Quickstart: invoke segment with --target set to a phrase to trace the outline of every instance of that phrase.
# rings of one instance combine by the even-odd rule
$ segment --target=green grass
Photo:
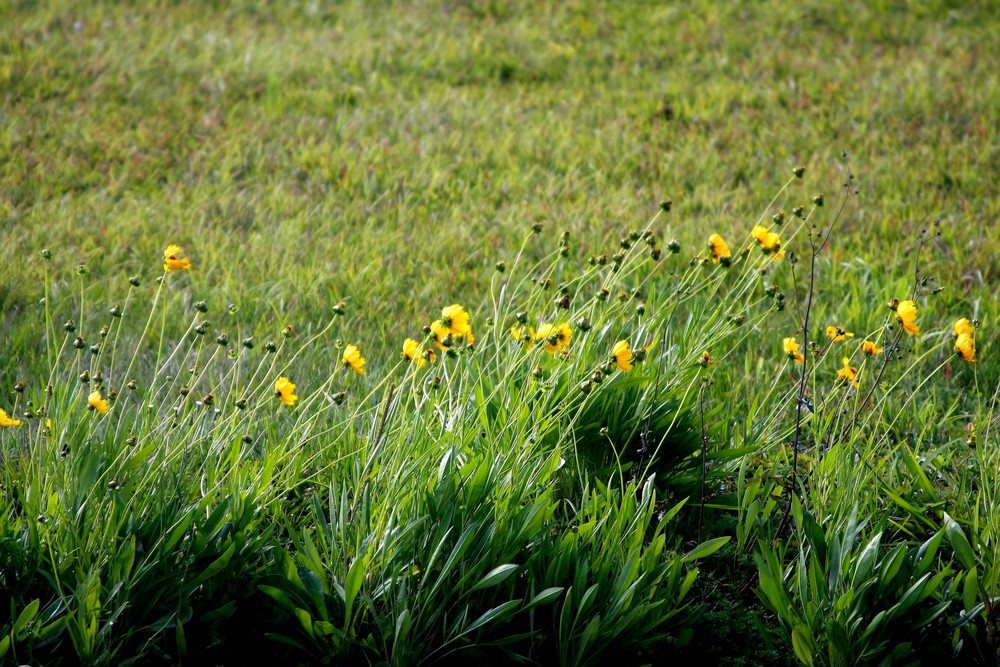
[[[962,664],[993,662],[1000,561],[996,558],[997,321],[1000,271],[997,17],[988,3],[545,3],[483,2],[98,5],[20,2],[0,6],[0,406],[25,424],[0,430],[0,652],[23,662],[225,662],[236,650],[289,662],[600,664],[606,655],[637,664],[705,655],[726,664],[901,662],[921,653]],[[453,302],[470,311],[476,342],[420,370],[400,359],[400,347]],[[834,230],[817,257],[809,335],[824,349],[810,369],[799,456],[793,456],[799,367],[783,357],[781,339],[801,334],[809,287],[809,229]],[[900,338],[900,351],[866,360],[856,348],[895,324],[885,302],[915,296],[922,336]],[[567,321],[574,331],[566,358],[513,344],[509,332],[522,311],[528,326]],[[741,252],[758,220],[781,233],[789,257],[780,262]],[[954,357],[950,327],[958,317],[979,318],[975,366]],[[107,416],[84,409],[98,371],[119,396]],[[627,375],[608,364],[610,350],[622,338],[648,357]],[[713,232],[730,242],[734,266],[695,263]],[[182,244],[194,270],[159,276],[166,244]],[[357,344],[368,361],[364,377],[340,369],[344,344]],[[301,399],[290,409],[271,397],[278,375],[292,377]],[[856,392],[835,382],[844,353],[859,370]],[[824,346],[829,323],[856,332],[855,340]],[[623,250],[623,267],[587,262]],[[716,364],[696,364],[707,348]]]

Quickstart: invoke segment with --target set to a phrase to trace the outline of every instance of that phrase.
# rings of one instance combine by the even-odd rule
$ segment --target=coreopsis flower
[[[424,367],[426,364],[426,359],[418,353],[419,347],[419,343],[415,340],[411,338],[406,338],[403,344],[403,354],[411,363],[415,364],[419,367]]]
[[[455,304],[442,309],[441,323],[455,337],[463,336],[471,332],[470,319],[469,314],[465,311],[461,305]]]
[[[563,323],[557,326],[550,324],[542,324],[536,333],[535,340],[539,342],[543,342],[547,352],[554,354],[558,353],[564,348],[569,347],[572,330],[567,323]]]
[[[856,387],[860,387],[860,383],[856,380],[857,368],[851,366],[849,357],[843,357],[842,360],[843,368],[837,370],[837,373],[841,381],[852,384]]]
[[[896,312],[898,321],[902,326],[904,331],[910,335],[917,335],[920,333],[918,325],[916,324],[917,308],[912,300],[907,300],[897,303]]]
[[[975,356],[976,352],[974,339],[972,335],[968,333],[962,333],[956,338],[954,346],[964,360],[970,362],[975,362]]]
[[[839,342],[844,340],[847,338],[854,338],[854,333],[847,331],[839,327],[831,325],[826,328],[825,335],[830,338],[834,342]]]
[[[800,351],[800,346],[794,337],[783,338],[783,348],[786,355],[797,363],[804,363],[805,360],[803,355]]]
[[[22,423],[21,420],[11,418],[5,410],[0,409],[0,427],[8,428],[21,426]]]
[[[530,352],[534,346],[534,341],[537,336],[536,331],[530,327],[513,325],[511,328],[511,336],[518,342],[523,344],[526,350]]]
[[[785,256],[779,233],[769,231],[764,227],[760,225],[756,225],[752,230],[751,235],[765,254],[772,256],[773,259],[779,260]]]
[[[612,356],[615,363],[620,370],[627,373],[633,369],[634,356],[627,341],[621,340],[614,345],[612,351]]]
[[[884,349],[877,347],[875,343],[867,340],[863,341],[862,349],[863,353],[868,356],[874,356],[881,353]]]
[[[282,403],[289,406],[293,406],[299,398],[294,392],[297,386],[286,377],[283,376],[278,378],[275,384],[275,394]]]
[[[89,409],[95,410],[102,414],[106,414],[109,410],[109,404],[107,400],[103,399],[100,391],[94,390],[88,397],[88,403]]]
[[[726,266],[731,260],[731,252],[728,245],[719,234],[712,234],[708,240],[708,245],[712,254],[712,260],[715,264],[722,262]]]
[[[164,262],[163,267],[165,271],[190,270],[192,266],[189,259],[180,257],[183,253],[182,247],[170,243],[164,251]]]
[[[708,367],[715,364],[715,360],[711,358],[710,354],[707,350],[704,351],[699,360],[700,364],[705,367]]]
[[[435,337],[434,343],[439,349],[444,350],[452,346],[454,337],[451,332],[448,326],[444,325],[441,320],[436,320],[431,323],[430,327]]]
[[[961,336],[963,334],[973,335],[975,330],[972,324],[968,319],[963,317],[955,322],[953,328],[955,337]]]
[[[348,344],[345,349],[342,358],[345,368],[350,368],[361,375],[367,374],[364,368],[366,361],[358,349],[354,344]]]

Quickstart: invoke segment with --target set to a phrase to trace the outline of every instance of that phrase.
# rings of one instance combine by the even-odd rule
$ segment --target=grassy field
[[[303,664],[589,664],[708,660],[723,664],[996,664],[1000,593],[997,315],[1000,290],[999,16],[988,3],[525,3],[496,1],[422,3],[167,3],[142,5],[13,2],[0,6],[0,456],[0,659],[45,664],[230,664],[246,656]],[[905,331],[907,306],[886,308],[892,300],[915,303],[919,336]],[[167,244],[179,244],[191,268],[164,264]],[[968,338],[957,337],[958,319],[975,320]],[[831,341],[829,325],[855,335]]]

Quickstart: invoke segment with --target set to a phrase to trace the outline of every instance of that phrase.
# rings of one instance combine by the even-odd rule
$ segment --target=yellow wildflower
[[[189,270],[193,267],[187,258],[181,258],[180,255],[184,253],[181,247],[170,243],[164,251],[164,263],[163,267],[165,271]]]
[[[957,338],[955,342],[955,348],[966,362],[975,362],[975,356],[976,352],[974,339],[972,335],[968,333],[962,333]]]
[[[794,337],[783,338],[783,348],[786,355],[798,363],[804,363],[804,357],[800,351],[800,346]]]
[[[537,338],[535,330],[529,327],[515,325],[511,327],[510,331],[513,338],[520,343],[523,343],[526,350],[530,352],[534,346],[533,340]]]
[[[422,355],[418,354],[419,344],[417,341],[411,338],[406,338],[403,344],[403,354],[410,362],[415,364],[419,367],[424,367],[426,364],[426,360]]]
[[[826,328],[825,333],[833,342],[839,342],[845,340],[845,338],[854,338],[854,333],[846,331],[840,327],[831,325]]]
[[[0,427],[16,427],[21,426],[22,422],[21,420],[11,418],[5,410],[0,409]]]
[[[550,324],[545,324],[541,325],[535,336],[535,340],[539,342],[544,342],[546,351],[550,353],[555,354],[569,345],[572,331],[567,322],[557,326]]]
[[[954,322],[954,335],[957,337],[963,334],[972,335],[975,330],[969,319],[964,317]]]
[[[461,305],[454,304],[443,309],[440,321],[445,328],[454,336],[459,337],[467,334],[471,331],[469,314],[465,311]]]
[[[708,367],[715,364],[715,360],[712,359],[708,351],[707,350],[703,352],[699,361],[700,364],[705,367]]]
[[[752,230],[751,235],[758,244],[764,253],[772,256],[774,260],[779,260],[785,256],[785,252],[782,247],[781,239],[779,234],[775,232],[771,232],[761,225],[757,225]]]
[[[850,359],[847,357],[842,357],[843,368],[836,370],[839,377],[843,382],[852,384],[856,387],[860,387],[860,383],[856,380],[857,370],[856,368],[850,365]]]
[[[618,368],[624,372],[630,372],[633,368],[634,356],[627,341],[621,340],[616,343],[612,350],[612,356]]]
[[[435,320],[430,326],[435,338],[435,345],[442,350],[444,350],[453,345],[453,337],[449,328],[443,324],[441,320]]]
[[[299,398],[294,393],[296,386],[286,377],[283,376],[278,378],[275,384],[275,389],[276,395],[282,403],[289,406],[293,406]]]
[[[361,375],[367,374],[364,368],[366,361],[358,349],[353,343],[346,346],[343,355],[343,363],[346,368],[350,368]]]
[[[912,300],[906,300],[899,303],[896,309],[897,318],[906,333],[910,335],[917,335],[920,333],[918,325],[916,324],[917,308]]]
[[[107,400],[103,399],[101,393],[96,390],[88,395],[88,403],[89,409],[95,410],[102,414],[106,414],[109,410],[109,404]]]
[[[731,260],[731,252],[728,245],[719,234],[712,234],[707,241],[712,254],[712,261],[715,263],[720,263],[720,261],[727,266]]]
[[[883,351],[883,348],[877,347],[875,343],[867,340],[863,342],[862,350],[865,355],[869,356],[873,356],[879,354]]]

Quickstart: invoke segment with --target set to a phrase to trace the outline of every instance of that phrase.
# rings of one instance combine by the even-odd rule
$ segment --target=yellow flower
[[[546,351],[550,353],[555,354],[569,345],[572,333],[571,329],[567,323],[562,323],[557,327],[551,324],[545,324],[541,325],[535,336],[535,340],[539,342],[544,342]]]
[[[612,350],[612,356],[618,368],[624,372],[630,372],[633,368],[634,356],[627,341],[621,340],[616,343]]]
[[[839,377],[843,382],[852,384],[856,387],[860,387],[860,383],[856,380],[857,370],[855,367],[850,366],[850,359],[847,357],[842,357],[843,368],[836,370]]]
[[[877,347],[872,341],[865,340],[863,343],[862,350],[865,355],[869,356],[873,356],[881,353],[884,349]]]
[[[854,333],[846,331],[840,327],[831,325],[826,328],[825,333],[833,342],[839,342],[845,340],[845,338],[854,338]]]
[[[88,395],[88,401],[89,409],[95,410],[102,414],[106,414],[109,410],[109,405],[107,400],[103,399],[100,392],[95,390]]]
[[[461,305],[454,304],[442,309],[441,323],[452,335],[457,337],[465,335],[471,331],[469,314],[465,311]]]
[[[964,317],[954,322],[954,335],[957,337],[966,334],[972,335],[975,330],[969,319]]]
[[[510,331],[513,338],[520,343],[524,344],[525,350],[530,352],[534,346],[533,340],[537,337],[535,330],[529,327],[513,325]]]
[[[411,338],[405,338],[403,345],[403,354],[410,362],[415,364],[419,367],[424,367],[426,364],[426,360],[422,356],[418,354],[419,344],[417,341]]]
[[[918,325],[916,324],[917,308],[912,300],[906,300],[899,303],[896,309],[897,318],[906,333],[910,335],[917,335],[920,333]]]
[[[444,325],[441,320],[435,320],[430,326],[435,336],[435,344],[439,349],[444,350],[453,345],[453,337],[448,326]]]
[[[721,262],[727,266],[731,258],[731,253],[729,247],[719,234],[712,234],[707,241],[712,254],[712,262],[717,263]]]
[[[364,367],[366,361],[358,349],[355,345],[351,344],[346,346],[343,355],[343,365],[352,369],[362,375],[366,374]]]
[[[751,235],[761,248],[764,253],[772,256],[774,260],[779,260],[785,256],[785,251],[783,250],[779,234],[775,232],[770,232],[764,226],[757,225],[752,230]]]
[[[798,363],[804,363],[804,357],[800,351],[800,346],[794,337],[783,338],[783,348],[786,355]]]
[[[975,362],[975,356],[976,352],[974,339],[972,335],[968,333],[962,333],[957,338],[955,342],[955,348],[960,354],[965,361],[971,362]]]
[[[297,395],[294,394],[296,387],[287,377],[282,376],[275,382],[275,389],[276,395],[282,403],[289,406],[293,406],[298,399]]]
[[[11,418],[5,410],[0,409],[0,427],[16,427],[21,426],[22,423],[21,420]]]
[[[712,359],[708,351],[706,349],[703,353],[699,361],[700,364],[705,367],[708,367],[715,364],[715,360]]]
[[[169,244],[164,252],[164,263],[163,267],[165,271],[185,270],[189,270],[193,267],[187,258],[181,258],[180,256],[183,252],[181,247],[174,244]]]

